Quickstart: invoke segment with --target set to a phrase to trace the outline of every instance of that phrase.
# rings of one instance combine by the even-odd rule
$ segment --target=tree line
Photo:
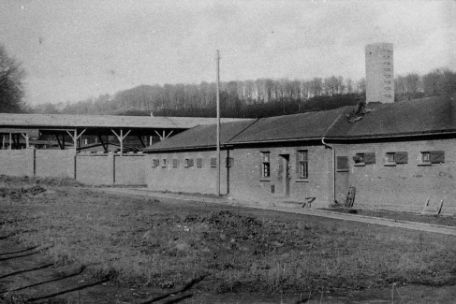
[[[0,112],[24,112],[47,113],[90,114],[152,115],[163,116],[215,116],[216,83],[148,85],[143,85],[118,92],[113,95],[106,94],[73,103],[43,104],[32,107],[26,105],[23,100],[24,94],[23,80],[25,73],[20,64],[7,54],[4,47],[0,45]],[[254,80],[221,82],[221,101],[222,117],[260,117],[329,109],[357,103],[365,99],[365,79],[354,80],[340,76],[332,76],[323,78],[316,77],[308,80],[270,79],[266,78]],[[456,73],[448,69],[437,69],[423,75],[413,73],[395,78],[395,100],[399,101],[427,96],[452,95],[456,93]]]
[[[314,78],[309,80],[267,79],[221,82],[221,111],[223,117],[258,117],[278,115],[318,110],[324,110],[357,103],[365,99],[365,79],[355,81],[338,75],[325,78]],[[104,95],[75,103],[49,104],[34,109],[38,112],[80,114],[112,114],[135,115],[177,116],[196,116],[207,117],[215,115],[216,84],[203,82],[199,84],[187,84],[143,85],[127,90],[121,91],[113,95]],[[395,101],[408,100],[427,96],[446,95],[456,94],[456,73],[446,69],[437,69],[424,75],[413,73],[395,78]]]

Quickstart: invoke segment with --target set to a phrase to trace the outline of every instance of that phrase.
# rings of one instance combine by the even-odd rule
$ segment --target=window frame
[[[387,166],[396,166],[396,152],[386,152],[385,155],[385,161],[384,165]],[[389,155],[393,156],[392,157],[392,160],[389,160]]]
[[[340,156],[336,156],[336,172],[349,172],[350,170],[349,156],[343,155],[338,155]],[[346,168],[339,168],[339,160],[342,159],[346,159]]]
[[[194,162],[193,158],[185,158],[185,166],[183,167],[188,168],[192,168],[194,166]]]
[[[297,175],[297,179],[302,180],[307,180],[309,177],[309,155],[308,150],[298,150],[297,153],[297,166],[296,171]]]
[[[366,153],[364,152],[356,152],[354,157],[353,158],[354,162],[354,166],[357,167],[365,166],[366,165],[365,161],[365,157]],[[355,160],[358,158],[362,159],[359,161]]]
[[[216,169],[217,167],[217,158],[215,157],[211,157],[210,160],[210,168],[212,169]]]
[[[203,159],[201,158],[196,158],[196,168],[200,169],[203,168]]]
[[[152,159],[152,168],[155,169],[159,167],[160,167],[160,159],[156,158]]]
[[[271,155],[270,151],[261,151],[261,178],[264,179],[270,179],[271,177]]]
[[[166,158],[162,158],[162,161],[161,168],[167,168],[168,164],[168,159]]]
[[[173,158],[172,161],[172,167],[173,169],[177,169],[179,166],[179,159]]]

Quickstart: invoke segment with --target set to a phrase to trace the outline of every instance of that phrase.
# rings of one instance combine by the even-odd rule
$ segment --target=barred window
[[[194,166],[194,160],[192,159],[187,158],[186,160],[185,158],[185,168],[190,168]]]
[[[152,162],[152,168],[156,168],[159,167],[159,159],[153,159]]]
[[[162,168],[167,168],[167,160],[168,159],[164,158],[162,160]]]
[[[197,158],[196,161],[196,167],[198,168],[202,168],[203,164],[203,162],[202,158]]]
[[[179,164],[179,160],[178,159],[174,159],[173,158],[172,163],[173,168],[178,168]]]
[[[270,176],[270,152],[262,152],[262,177],[267,178],[271,177]]]
[[[214,157],[213,156],[210,160],[210,167],[213,168],[217,168],[217,159]]]
[[[421,162],[424,163],[429,163],[430,165],[430,152],[421,152]]]
[[[308,177],[308,151],[306,150],[299,150],[297,156],[297,168],[298,178],[303,179],[307,179]]]

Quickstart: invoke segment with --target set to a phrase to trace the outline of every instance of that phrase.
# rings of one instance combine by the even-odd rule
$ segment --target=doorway
[[[291,181],[290,174],[290,155],[288,154],[279,154],[280,157],[279,172],[281,171],[283,194],[287,198],[290,194],[290,179]]]

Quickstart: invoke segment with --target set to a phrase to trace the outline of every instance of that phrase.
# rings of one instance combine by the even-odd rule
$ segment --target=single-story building
[[[222,172],[221,185],[222,193],[236,199],[268,203],[280,201],[306,202],[315,198],[312,207],[327,207],[335,201],[344,201],[350,186],[356,187],[356,206],[366,208],[420,211],[427,200],[434,204],[444,200],[445,204],[444,213],[456,213],[456,101],[449,97],[435,97],[390,104],[370,104],[366,107],[343,107],[334,110],[304,113],[236,122],[223,123],[221,127]],[[150,189],[161,191],[186,192],[211,194],[216,193],[216,152],[215,147],[216,125],[206,125],[192,128],[146,149],[146,181]]]

